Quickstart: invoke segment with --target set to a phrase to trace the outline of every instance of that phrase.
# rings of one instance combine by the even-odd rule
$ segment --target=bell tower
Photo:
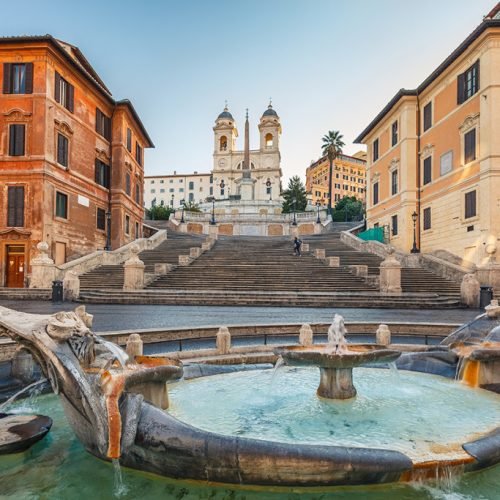
[[[281,126],[279,117],[273,108],[271,101],[260,119],[259,127],[260,135],[260,148],[261,152],[279,152],[279,141],[281,133]]]
[[[226,103],[224,110],[218,115],[213,128],[214,132],[214,156],[213,171],[228,170],[231,168],[231,156],[235,150],[236,140],[238,133],[233,116],[229,111]]]

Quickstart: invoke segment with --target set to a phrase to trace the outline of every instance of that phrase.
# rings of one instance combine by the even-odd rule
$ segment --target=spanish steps
[[[459,287],[454,283],[422,269],[402,269],[402,279],[403,295],[398,297],[379,295],[377,287],[350,273],[347,266],[354,264],[368,264],[370,275],[378,274],[378,267],[382,259],[372,254],[357,251],[340,242],[340,232],[334,232],[321,235],[304,237],[304,241],[310,244],[311,251],[299,257],[294,256],[291,237],[220,236],[213,247],[187,266],[177,266],[169,273],[157,276],[144,290],[123,291],[123,266],[103,266],[81,276],[81,301],[92,302],[166,304],[311,306],[324,307],[330,306],[345,307],[404,307],[439,308],[459,306]],[[205,236],[169,232],[167,240],[154,250],[142,252],[139,257],[146,265],[145,273],[154,273],[154,263],[166,263],[177,264],[179,255],[189,254],[189,248],[201,246]],[[340,256],[340,267],[329,267],[324,262],[313,257],[314,248],[325,248],[327,256]]]

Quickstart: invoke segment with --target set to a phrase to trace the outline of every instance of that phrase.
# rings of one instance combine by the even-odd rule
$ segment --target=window
[[[477,215],[476,206],[476,192],[475,190],[465,194],[465,219],[469,218],[474,217]]]
[[[9,186],[8,191],[7,224],[8,227],[24,227],[24,186]]]
[[[225,136],[221,136],[220,139],[220,151],[226,151],[227,149],[227,137]]]
[[[151,191],[151,193],[155,193],[155,189],[151,189],[150,193]]]
[[[130,128],[127,128],[127,132],[126,145],[128,151],[131,152],[132,150],[132,133]]]
[[[68,82],[63,78],[62,78],[58,72],[55,72],[55,90],[54,94],[56,102],[60,103],[67,109],[71,112],[74,112],[74,87]]]
[[[163,184],[164,182],[164,181],[162,178],[160,181],[160,184]]]
[[[423,229],[426,230],[431,229],[431,209],[430,207],[423,209]]]
[[[135,157],[138,164],[142,166],[143,162],[143,152],[141,146],[136,141],[136,152]]]
[[[273,136],[271,133],[267,133],[265,137],[265,141],[266,147],[270,148],[271,147],[273,146]]]
[[[396,169],[391,172],[391,194],[393,195],[397,194],[398,190],[398,170]]]
[[[11,124],[9,127],[9,156],[25,156],[25,125],[19,124]]]
[[[136,239],[140,237],[139,230],[139,224],[137,221],[135,224],[135,237]]]
[[[95,159],[95,182],[100,185],[108,189],[109,189],[110,185],[110,167],[99,159]]]
[[[175,189],[174,188],[170,188],[169,191],[170,193],[174,193]]]
[[[68,196],[65,194],[60,192],[56,192],[56,217],[59,217],[64,219],[68,219]]]
[[[394,146],[397,144],[398,140],[398,123],[397,121],[393,122],[391,129],[392,131],[391,145]]]
[[[377,161],[379,157],[379,141],[380,140],[376,139],[373,144],[373,162]]]
[[[96,221],[96,225],[97,229],[104,230],[105,230],[106,226],[106,215],[105,210],[101,208],[97,208]]]
[[[184,188],[179,188],[179,192],[183,193],[184,192]]]
[[[165,193],[165,189],[161,188],[163,189],[160,189],[160,193]]]
[[[69,143],[68,138],[58,132],[57,139],[57,163],[65,167],[68,167],[68,151]]]
[[[125,232],[128,236],[130,233],[130,217],[129,215],[125,215]]]
[[[478,92],[480,84],[479,71],[479,59],[473,65],[462,74],[458,75],[457,82],[457,104],[461,104]]]
[[[373,184],[373,205],[374,205],[378,204],[379,200],[379,183],[377,182]]]
[[[224,196],[225,192],[224,188],[221,188],[220,191],[220,196]]]
[[[209,190],[209,195],[212,196],[213,196],[213,187],[211,186]]]
[[[470,163],[476,159],[476,130],[475,128],[471,130],[464,134],[464,164]]]
[[[423,164],[423,183],[424,185],[430,183],[432,179],[432,157],[430,156],[426,158],[425,157]]]
[[[96,132],[109,141],[111,140],[111,118],[107,116],[98,108],[96,108]]]
[[[442,155],[441,154],[440,163],[440,176],[444,175],[452,170],[453,166],[453,151],[450,150]]]
[[[393,215],[391,218],[392,235],[395,236],[399,235],[398,234],[398,219],[397,215]]]
[[[429,129],[432,125],[432,102],[430,102],[424,107],[423,112],[423,130],[425,131]]]
[[[129,173],[126,173],[125,180],[125,188],[126,194],[130,196],[131,192],[131,177]]]
[[[33,63],[16,64],[10,63],[3,63],[3,94],[31,94],[33,91]]]
[[[135,188],[135,202],[139,204],[140,204],[140,187],[139,183],[136,183]]]
[[[195,182],[191,181],[189,183],[189,190],[193,190],[194,188],[194,183]]]
[[[193,202],[194,200],[194,193],[189,193],[188,200],[189,198],[189,202]]]

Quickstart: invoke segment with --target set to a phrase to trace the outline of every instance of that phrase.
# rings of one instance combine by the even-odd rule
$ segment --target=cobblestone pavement
[[[193,306],[158,305],[108,305],[88,304],[87,311],[94,315],[94,331],[99,332],[121,330],[206,326],[214,326],[244,324],[298,323],[326,322],[331,321],[334,313],[342,314],[346,321],[403,322],[453,323],[457,324],[469,321],[479,314],[478,310],[459,309],[455,310],[424,310],[331,308],[263,307]],[[79,304],[73,303],[54,304],[42,301],[16,301],[0,300],[0,306],[6,307],[30,313],[49,314],[62,310],[73,310]]]

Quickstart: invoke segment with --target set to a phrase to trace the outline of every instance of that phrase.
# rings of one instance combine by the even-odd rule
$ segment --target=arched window
[[[220,139],[220,151],[226,151],[227,149],[227,137],[225,136],[221,136]]]
[[[271,133],[267,133],[265,137],[265,141],[266,147],[272,147],[273,145],[273,135]]]

